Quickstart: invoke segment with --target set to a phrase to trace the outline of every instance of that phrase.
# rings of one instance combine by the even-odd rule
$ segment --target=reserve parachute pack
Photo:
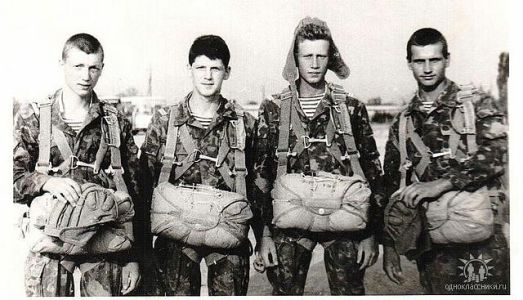
[[[330,120],[324,138],[316,138],[310,137],[299,118],[298,113],[299,106],[295,84],[291,81],[290,88],[282,93],[278,148],[276,153],[278,161],[277,176],[275,184],[271,193],[273,200],[273,218],[272,222],[276,227],[284,229],[292,228],[305,230],[313,232],[340,232],[361,230],[367,227],[371,191],[359,162],[359,155],[353,135],[348,108],[346,104],[346,94],[341,86],[333,84],[329,85],[334,103],[330,110]],[[348,169],[352,170],[352,176],[337,175],[325,172],[317,172],[312,175],[286,173],[289,157],[297,157],[310,147],[311,143],[325,143],[332,156]],[[289,135],[290,125],[298,137],[298,141],[292,150],[289,147]],[[336,134],[343,135],[346,151],[343,155],[334,139]]]
[[[434,201],[429,201],[423,203],[428,224],[428,228],[431,240],[438,244],[461,243],[471,243],[483,241],[492,236],[494,229],[494,217],[492,206],[498,196],[498,191],[485,186],[473,192],[463,191],[450,191],[444,194]],[[471,85],[462,85],[457,95],[458,106],[451,120],[452,128],[446,133],[449,137],[449,148],[442,151],[443,154],[461,160],[466,160],[477,152],[474,103],[481,97]],[[399,131],[398,144],[400,155],[400,171],[401,175],[400,190],[406,187],[408,172],[411,168],[411,181],[416,182],[423,174],[430,163],[431,154],[428,147],[424,144],[422,138],[416,133],[411,116],[402,111],[399,121]],[[421,157],[420,161],[414,167],[407,154],[407,140],[409,138]],[[395,202],[399,201],[399,193],[395,193],[390,200],[385,212],[386,224]],[[463,135],[465,139],[466,154],[458,148]]]
[[[177,105],[171,107],[168,125],[166,144],[162,160],[162,166],[157,186],[154,190],[151,207],[151,230],[153,234],[182,242],[194,246],[204,246],[227,249],[237,247],[246,241],[249,228],[249,221],[253,215],[246,197],[246,187],[245,178],[247,170],[245,163],[245,140],[246,136],[243,118],[243,111],[238,105],[234,104],[237,118],[229,121],[221,137],[221,141],[216,158],[205,156],[197,146],[189,131],[187,124],[175,125],[178,107]],[[188,185],[182,184],[176,185],[169,183],[169,177],[174,182],[178,181],[186,171],[201,160],[208,160],[215,164],[231,191],[226,191],[205,185]],[[179,139],[187,155],[183,160],[177,160],[177,153],[176,146]],[[234,167],[232,171],[225,160],[229,151],[234,151]]]
[[[109,105],[103,105],[104,116],[102,118],[102,136],[94,164],[89,164],[79,161],[72,151],[63,132],[51,124],[51,111],[52,103],[51,99],[39,105],[40,121],[39,150],[39,157],[35,168],[37,172],[45,174],[54,173],[65,177],[70,171],[80,167],[92,167],[94,173],[106,176],[111,173],[117,191],[92,183],[81,184],[81,194],[76,206],[60,201],[49,193],[33,198],[29,210],[29,223],[27,237],[31,252],[71,255],[112,253],[129,249],[134,239],[132,224],[132,219],[134,215],[134,207],[123,178],[123,169],[121,164],[120,145],[120,132],[116,108]],[[50,163],[50,157],[51,139],[55,142],[64,159],[62,164],[53,167]],[[101,164],[107,150],[111,151],[111,165],[107,170],[101,170]]]

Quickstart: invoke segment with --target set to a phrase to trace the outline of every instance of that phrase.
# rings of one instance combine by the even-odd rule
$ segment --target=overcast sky
[[[9,74],[7,88],[8,95],[23,98],[42,97],[62,84],[62,73],[58,63],[63,44],[68,37],[79,32],[88,32],[99,38],[106,52],[106,66],[97,88],[98,94],[113,95],[132,86],[145,94],[149,67],[153,74],[153,95],[175,100],[180,98],[192,88],[186,67],[188,50],[193,40],[201,34],[217,34],[225,39],[231,50],[232,77],[224,84],[223,95],[237,99],[242,103],[261,100],[261,87],[265,85],[266,93],[278,93],[285,85],[281,72],[294,29],[300,19],[308,15],[322,18],[330,27],[335,41],[351,71],[349,79],[340,82],[331,72],[326,78],[344,85],[346,89],[362,100],[378,96],[388,101],[399,101],[410,98],[416,87],[405,60],[405,44],[412,32],[421,27],[436,27],[447,37],[451,54],[451,63],[447,76],[460,83],[472,82],[496,93],[497,58],[501,51],[508,51],[509,1],[476,0],[472,1],[425,1],[415,0],[401,1],[369,0],[319,1],[265,1],[182,1],[119,1],[2,1],[2,23],[7,23],[7,40],[11,42],[3,61]]]

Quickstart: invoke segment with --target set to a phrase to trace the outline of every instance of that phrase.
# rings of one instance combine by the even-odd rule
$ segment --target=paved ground
[[[10,204],[9,201],[3,201],[2,207],[5,217],[1,220],[6,223],[4,230],[4,245],[0,247],[3,268],[1,284],[6,286],[0,286],[1,294],[19,297],[24,295],[23,284],[23,266],[26,253],[24,243],[16,226],[17,220],[23,210],[23,206]],[[388,279],[382,270],[381,255],[379,261],[367,271],[365,283],[367,294],[421,294],[421,288],[418,282],[418,275],[415,265],[409,261],[403,260],[403,270],[407,280],[403,286],[397,286]],[[305,290],[305,295],[330,295],[323,260],[323,249],[320,245],[314,251]],[[248,295],[271,295],[271,288],[265,274],[259,274],[251,268],[251,274]],[[384,154],[384,144],[387,137],[388,124],[372,124],[380,153]],[[143,143],[143,134],[135,137],[138,144]],[[206,276],[206,267],[202,263],[202,276]],[[202,286],[202,294],[206,295],[206,286]],[[201,281],[205,283],[206,279]]]

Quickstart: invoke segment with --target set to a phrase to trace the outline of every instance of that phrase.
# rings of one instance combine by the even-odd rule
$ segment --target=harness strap
[[[406,145],[407,125],[406,126],[407,120],[406,116],[404,111],[400,116],[399,123],[399,135],[398,137],[399,141],[400,161],[400,165],[399,170],[401,175],[400,188],[406,187],[406,183],[407,171],[411,166],[411,162],[408,161]]]
[[[423,175],[430,162],[429,148],[424,144],[422,139],[415,131],[412,119],[410,116],[405,115],[405,111],[400,115],[399,126],[399,137],[400,165],[399,169],[401,176],[400,187],[405,187],[406,185],[407,170],[412,167],[412,162],[409,160],[406,147],[407,139],[409,137],[417,152],[421,154],[421,158],[415,167],[415,172],[412,173],[412,181],[417,181],[417,179]]]
[[[454,158],[458,152],[459,145],[462,135],[466,135],[467,145],[467,152],[469,156],[477,151],[475,123],[475,115],[473,103],[479,96],[474,90],[472,86],[460,86],[461,90],[457,93],[457,102],[463,105],[457,108],[454,112],[451,122],[453,130],[450,131],[449,140],[449,150],[447,154]],[[400,114],[399,129],[400,166],[401,180],[401,187],[406,186],[406,176],[405,163],[409,168],[407,158],[406,139],[409,138],[415,147],[417,152],[422,155],[420,162],[416,166],[416,170],[415,174],[421,177],[430,163],[429,148],[424,144],[422,139],[415,131],[412,118],[404,113]]]
[[[238,118],[237,120],[231,120],[230,123],[235,129],[236,145],[232,148],[234,149],[235,161],[234,167],[235,171],[235,192],[245,196],[247,195],[246,190],[246,179],[247,171],[245,159],[245,139],[246,135],[243,117],[244,115],[243,111],[238,108],[236,110]]]
[[[178,126],[174,125],[176,106],[171,107],[169,120],[168,124],[167,133],[166,144],[163,156],[161,162],[162,162],[162,166],[159,177],[158,183],[162,183],[168,181],[173,165],[175,161],[176,154],[176,146],[178,138]]]
[[[39,154],[38,161],[36,165],[35,170],[40,173],[48,174],[50,163],[51,134],[51,111],[52,103],[49,98],[46,102],[41,103],[38,105],[40,113],[39,132]]]
[[[288,155],[290,154],[289,143],[289,139],[291,116],[292,92],[289,92],[282,95],[282,99],[280,109],[279,131],[279,135],[278,146],[276,153],[278,160],[277,173],[277,177],[282,176],[287,173],[287,167]]]
[[[187,157],[182,161],[180,163],[180,167],[175,169],[175,176],[174,181],[175,181],[182,177],[185,172],[195,163],[197,159],[197,155],[196,151],[199,151],[193,141],[192,137],[191,137],[186,124],[182,124],[184,125],[179,126],[179,132],[180,136],[179,137],[181,141],[183,146],[187,153]]]
[[[71,159],[73,155],[72,151],[69,145],[64,133],[55,126],[52,126],[52,137],[56,143],[59,150],[64,160],[57,168],[62,174],[66,174],[71,168]]]
[[[107,124],[109,130],[107,131],[108,137],[110,142],[106,145],[110,147],[111,155],[111,165],[110,172],[112,173],[114,182],[116,187],[116,190],[121,191],[128,193],[128,190],[123,177],[124,170],[122,166],[121,157],[120,147],[121,143],[120,138],[120,130],[117,117],[118,112],[116,108],[109,105],[104,105],[103,108],[105,115],[103,118]]]
[[[232,140],[228,142],[228,138],[231,138],[231,135],[228,135],[228,128],[226,128],[223,132],[221,138],[221,143],[219,147],[218,152],[216,159],[216,166],[219,167],[223,164],[230,150],[230,148],[229,144],[233,142]],[[237,142],[235,141],[234,141],[235,144]]]
[[[232,189],[230,190],[235,190],[234,179],[232,178],[233,174],[230,170],[228,164],[224,162],[226,158],[231,149],[229,145],[228,139],[230,139],[232,135],[228,135],[228,128],[225,128],[222,135],[222,141],[220,145],[216,159],[216,163],[215,164],[227,185]],[[236,156],[235,159],[236,161]]]
[[[331,114],[334,125],[339,133],[342,134],[345,144],[346,150],[346,154],[344,157],[348,156],[350,163],[351,168],[354,173],[359,175],[365,179],[365,175],[361,167],[359,160],[359,153],[355,142],[351,124],[350,121],[350,117],[347,105],[345,103],[345,99],[346,95],[343,90],[339,90],[334,84],[331,93],[332,97],[335,103],[335,113]]]
[[[429,166],[430,162],[429,148],[425,145],[421,137],[415,131],[415,130],[411,116],[406,117],[407,125],[406,131],[407,135],[411,140],[411,141],[417,150],[422,156],[415,168],[417,176],[421,177],[424,173],[427,167]]]
[[[467,144],[467,153],[469,156],[477,151],[475,120],[475,114],[473,102],[479,100],[479,95],[475,91],[472,85],[460,85],[460,90],[457,94],[457,102],[462,104],[460,108],[455,112],[454,117],[451,121],[453,128],[458,132],[453,134],[465,135]]]
[[[293,103],[293,107],[291,107],[291,113],[290,115],[291,119],[291,123],[292,129],[297,137],[297,141],[292,151],[291,156],[298,158],[305,149],[305,145],[306,141],[305,139],[309,138],[309,134],[307,133],[307,129],[303,127],[303,124],[298,114],[297,107],[297,101],[294,101],[294,99],[290,99]]]
[[[96,154],[93,171],[94,174],[99,174],[100,168],[106,153],[108,149],[108,146],[106,141],[105,138],[102,137],[100,141],[100,144]]]
[[[348,157],[344,156],[341,151],[338,145],[335,141],[334,139],[335,137],[335,133],[337,130],[335,126],[335,122],[333,115],[334,113],[332,108],[331,107],[330,113],[332,121],[327,124],[326,133],[326,137],[328,140],[331,146],[331,147],[326,148],[334,158],[342,165],[343,165],[348,168],[347,161],[348,163]]]
[[[179,127],[180,139],[184,148],[188,154],[186,158],[180,163],[181,167],[175,169],[175,181],[179,179],[194,163],[198,162],[201,158],[201,154],[194,142],[189,132],[186,123]],[[218,157],[215,162],[217,167],[225,182],[231,189],[235,189],[234,180],[231,175],[230,169],[228,165],[224,161],[224,159],[221,159],[222,163],[218,166]],[[222,142],[221,146],[227,148],[229,147],[224,136],[224,138],[222,138]]]

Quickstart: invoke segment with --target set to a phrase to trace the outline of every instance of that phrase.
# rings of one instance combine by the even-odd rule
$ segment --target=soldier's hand
[[[452,184],[449,180],[443,179],[438,179],[438,180],[426,182],[417,182],[410,185],[403,189],[400,194],[400,198],[407,206],[411,208],[415,208],[423,199],[428,198],[436,198],[445,192],[450,190],[452,188]]]
[[[255,259],[253,262],[253,266],[256,271],[260,273],[262,273],[265,271],[265,267],[262,256],[257,252],[255,255]]]
[[[122,282],[122,289],[121,291],[123,295],[125,295],[129,293],[135,289],[139,283],[141,279],[140,271],[139,268],[139,264],[136,262],[130,262],[123,266],[122,270],[122,274],[121,278]]]
[[[276,247],[272,237],[270,237],[264,236],[266,237],[262,237],[260,249],[260,254],[263,260],[263,263],[266,269],[267,268],[273,267],[278,265]]]
[[[74,206],[75,206],[81,194],[81,189],[79,184],[75,181],[69,178],[51,177],[44,183],[42,190],[50,193],[60,201],[67,202]]]
[[[402,273],[401,265],[399,256],[394,248],[389,246],[384,246],[383,267],[384,271],[391,281],[401,286],[405,281],[405,279]]]
[[[374,235],[361,241],[358,247],[357,261],[360,265],[359,271],[365,268],[372,266],[376,261],[378,257],[379,251],[377,243]]]

